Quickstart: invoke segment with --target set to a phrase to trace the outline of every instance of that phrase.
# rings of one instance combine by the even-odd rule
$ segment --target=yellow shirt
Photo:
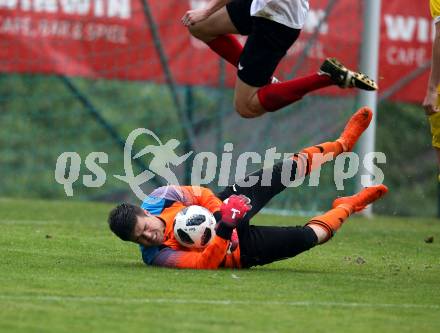
[[[435,21],[436,22],[440,21],[440,0],[430,0],[430,8],[431,14]]]

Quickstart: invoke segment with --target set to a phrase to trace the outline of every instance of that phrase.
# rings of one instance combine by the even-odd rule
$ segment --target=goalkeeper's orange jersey
[[[230,241],[222,238],[216,235],[206,248],[202,249],[189,249],[180,245],[174,236],[173,227],[175,215],[182,209],[187,206],[194,205],[199,205],[205,207],[213,213],[218,212],[222,201],[213,194],[212,191],[206,188],[194,186],[165,186],[157,189],[150,194],[144,201],[141,207],[146,210],[162,219],[166,225],[163,246],[145,247],[141,245],[142,256],[145,263],[151,265],[180,268],[215,269],[221,267],[236,268],[240,268],[240,250],[238,246],[233,252],[228,251]]]

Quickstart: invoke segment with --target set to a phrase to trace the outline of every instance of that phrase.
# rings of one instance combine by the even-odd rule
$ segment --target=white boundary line
[[[112,303],[135,304],[190,304],[223,305],[250,305],[254,306],[261,305],[278,305],[298,307],[313,307],[320,306],[324,307],[367,308],[390,308],[413,309],[419,308],[422,309],[440,309],[440,305],[432,304],[413,304],[379,303],[334,302],[308,301],[269,301],[250,300],[246,301],[236,300],[212,300],[188,299],[154,298],[142,298],[144,299],[98,296],[94,297],[84,296],[74,296],[30,295],[0,295],[0,301],[31,301],[54,302],[81,302],[102,303],[107,302]]]

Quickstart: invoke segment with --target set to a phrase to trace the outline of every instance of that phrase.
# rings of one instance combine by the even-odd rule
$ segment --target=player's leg
[[[370,109],[366,108],[361,108],[350,118],[340,136],[337,140],[321,144],[303,149],[299,154],[295,154],[292,158],[276,163],[271,169],[260,169],[246,176],[245,179],[225,188],[218,196],[222,201],[233,194],[241,194],[245,195],[251,199],[252,208],[247,215],[250,219],[257,213],[276,195],[285,189],[289,182],[307,175],[313,170],[329,160],[324,158],[330,154],[333,158],[343,152],[351,151],[361,135],[368,126],[372,118],[372,113]],[[282,171],[290,173],[290,179],[283,179],[284,175]],[[259,179],[256,183],[251,179]],[[247,184],[252,184],[252,186],[247,186]]]
[[[282,180],[282,172],[283,168],[290,171],[292,181],[296,173],[297,161],[291,160],[285,160],[275,164],[273,167],[266,169],[260,169],[247,175],[243,180],[225,188],[221,192],[217,194],[217,197],[223,200],[234,194],[238,195],[242,194],[248,197],[251,201],[252,208],[246,215],[249,220],[257,213],[276,195],[286,188]],[[266,178],[266,183],[261,180]],[[252,179],[257,179],[256,183]],[[253,184],[248,186],[247,184]]]
[[[252,207],[247,214],[249,219],[259,212],[272,198],[284,190],[288,184],[302,177],[309,175],[311,171],[331,159],[320,158],[331,155],[334,157],[345,151],[340,141],[334,141],[332,142],[327,142],[314,146],[303,149],[299,154],[295,154],[292,158],[275,163],[273,167],[266,169],[260,169],[246,176],[243,180],[225,188],[218,196],[222,201],[233,194],[242,194],[250,198]],[[288,180],[285,174],[288,174],[290,178]],[[251,181],[256,178],[258,182]]]
[[[363,189],[363,190],[353,196],[343,197],[334,200],[332,209],[324,214],[313,218],[306,224],[308,226],[315,230],[318,236],[318,243],[321,244],[329,240],[337,231],[348,217],[354,213],[363,210],[368,205],[379,199],[388,192],[388,188],[384,185],[378,185]]]
[[[323,143],[303,149],[300,153],[293,156],[293,159],[304,163],[297,163],[297,168],[304,168],[304,170],[299,170],[298,174],[307,175],[313,170],[317,168],[321,165],[326,162],[326,156],[331,154],[332,159],[333,158],[344,152],[350,152],[362,134],[368,127],[371,121],[373,115],[371,109],[364,107],[359,109],[356,113],[354,113],[347,123],[339,138],[335,141]]]
[[[192,35],[204,42],[215,52],[234,66],[237,67],[240,56],[243,50],[243,46],[233,34],[247,35],[251,32],[252,22],[250,16],[250,5],[253,0],[236,0],[229,3],[212,15],[207,19],[189,27],[189,30]]]
[[[268,264],[272,262],[296,256],[298,254],[308,250],[318,244],[318,238],[313,229],[307,226],[281,227],[261,226],[249,225],[249,220],[242,220],[237,227],[237,231],[239,240],[241,266],[244,268],[249,268],[253,266]]]
[[[281,60],[299,36],[300,30],[294,29],[270,20],[258,17],[253,17],[253,29],[244,47],[239,60],[235,89],[234,104],[235,108],[240,115],[247,118],[257,117],[267,112],[275,111],[300,99],[305,95],[313,91],[333,85],[337,85],[343,88],[357,88],[365,90],[373,90],[377,89],[376,83],[363,74],[349,70],[335,59],[331,58],[325,60],[317,73],[284,82],[270,83],[273,73]]]
[[[303,98],[306,94],[328,86],[337,85],[342,88],[357,88],[369,91],[378,89],[376,83],[364,74],[353,71],[347,68],[333,58],[330,58],[325,60],[321,67],[319,72],[306,76],[283,82],[268,84],[261,87],[253,87],[242,80],[237,80],[235,91],[235,106],[238,112],[244,117],[250,118],[259,116],[267,112],[272,112],[278,110]]]
[[[202,21],[188,27],[190,34],[203,42],[208,43],[219,36],[229,34],[237,34],[238,31],[232,22],[227,11],[226,7],[222,7],[217,11],[206,19]]]
[[[241,221],[237,228],[238,235],[241,254],[241,263],[244,268],[260,265],[264,265],[276,261],[293,257],[303,252],[308,250],[316,245],[324,243],[332,237],[350,215],[363,209],[368,205],[382,197],[388,191],[385,185],[379,185],[365,189],[353,196],[336,199],[333,204],[333,208],[324,214],[313,218],[304,226],[288,227],[270,227],[249,225],[247,220]]]
[[[275,70],[281,60],[299,36],[301,30],[291,28],[276,22],[260,17],[252,17],[252,30],[246,42],[242,53],[239,60],[237,71],[237,80],[235,85],[234,106],[236,110],[241,116],[250,118],[258,116],[266,112],[266,111],[259,101],[258,92],[261,88],[272,82],[272,77]]]

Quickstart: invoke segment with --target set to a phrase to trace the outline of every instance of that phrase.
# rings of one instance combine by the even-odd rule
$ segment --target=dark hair
[[[108,219],[108,223],[111,230],[121,239],[125,241],[129,241],[133,233],[134,228],[137,220],[137,216],[141,216],[144,215],[144,211],[140,207],[130,204],[126,203],[122,203],[112,210],[109,215]]]

